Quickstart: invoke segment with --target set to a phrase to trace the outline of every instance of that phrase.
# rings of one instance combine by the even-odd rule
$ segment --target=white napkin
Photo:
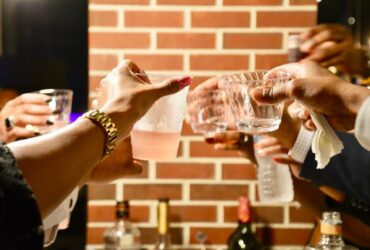
[[[317,162],[317,169],[323,169],[329,162],[331,157],[335,156],[341,152],[343,148],[343,144],[331,126],[323,115],[312,111],[310,111],[311,118],[317,129],[314,136],[312,143],[312,150],[315,155],[315,159]]]

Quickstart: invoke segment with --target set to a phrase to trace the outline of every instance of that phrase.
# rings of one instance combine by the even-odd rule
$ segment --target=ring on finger
[[[11,115],[7,117],[6,117],[4,121],[5,125],[6,128],[9,129],[13,128],[14,126],[14,117],[15,116]]]

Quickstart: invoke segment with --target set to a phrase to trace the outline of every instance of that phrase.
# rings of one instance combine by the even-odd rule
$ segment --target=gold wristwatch
[[[89,119],[100,127],[104,131],[105,137],[105,141],[103,153],[102,158],[110,154],[114,151],[116,147],[117,133],[117,129],[114,122],[113,121],[108,115],[103,112],[99,110],[90,110],[81,117],[87,118]]]

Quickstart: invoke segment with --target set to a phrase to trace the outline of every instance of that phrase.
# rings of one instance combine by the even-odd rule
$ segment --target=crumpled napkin
[[[315,155],[315,159],[317,162],[317,169],[322,169],[326,167],[332,157],[338,154],[342,151],[343,147],[343,143],[338,137],[334,130],[323,115],[312,111],[310,111],[311,118],[317,129],[315,132],[312,143],[312,151]]]

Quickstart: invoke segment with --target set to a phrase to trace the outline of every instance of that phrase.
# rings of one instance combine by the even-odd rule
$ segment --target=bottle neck
[[[169,206],[167,202],[160,202],[158,206],[158,224],[157,229],[158,233],[160,236],[164,236],[168,234],[169,228],[168,218],[169,214]]]
[[[250,224],[251,220],[251,210],[249,200],[243,197],[240,197],[239,199],[238,214],[238,218],[239,224],[246,224],[246,223]]]

